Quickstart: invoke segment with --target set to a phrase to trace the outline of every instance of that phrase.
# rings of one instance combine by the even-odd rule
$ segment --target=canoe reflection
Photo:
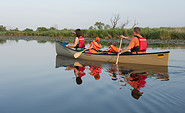
[[[99,80],[100,79],[100,75],[102,71],[102,70],[109,75],[112,80],[115,81],[119,82],[121,84],[120,89],[124,89],[122,88],[129,85],[131,92],[132,97],[136,99],[139,99],[141,95],[142,97],[143,92],[139,91],[146,86],[146,80],[152,78],[160,79],[162,81],[167,81],[169,80],[168,67],[164,66],[157,66],[145,65],[141,65],[135,64],[137,65],[129,64],[119,64],[119,66],[111,63],[99,62],[76,59],[66,57],[58,55],[56,57],[56,68],[62,67],[66,67],[66,70],[74,70],[74,73],[76,77],[76,83],[79,84],[77,85],[82,84],[82,77],[86,75],[87,73],[84,72],[86,69],[89,70],[89,75],[93,76],[95,80]]]

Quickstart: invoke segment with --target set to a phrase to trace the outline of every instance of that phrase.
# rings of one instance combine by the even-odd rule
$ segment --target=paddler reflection
[[[102,70],[101,66],[89,66],[89,70],[92,72],[88,73],[93,76],[94,76],[95,80],[99,80],[100,78],[100,74],[102,71]]]
[[[121,89],[126,86],[132,88],[129,88],[131,92],[131,94],[133,98],[138,100],[143,94],[143,92],[141,90],[145,87],[147,82],[146,81],[148,77],[148,79],[154,77],[157,79],[160,79],[162,81],[168,81],[169,79],[168,68],[166,67],[147,66],[145,67],[144,65],[140,66],[138,66],[134,65],[131,69],[132,65],[127,65],[119,66],[113,65],[106,71],[110,73],[109,75],[112,77],[112,80],[117,81],[121,84]]]
[[[75,62],[73,66],[68,66],[67,65],[66,70],[74,70],[74,73],[76,77],[76,82],[78,85],[82,84],[82,78],[80,77],[82,77],[87,74],[84,72],[85,68],[86,67],[78,62]]]
[[[145,87],[146,81],[145,81],[147,78],[145,71],[144,73],[131,73],[130,76],[126,77],[126,82],[134,89],[131,89],[131,94],[133,98],[137,99],[141,98],[139,97],[142,96],[143,92],[140,92],[140,89]]]

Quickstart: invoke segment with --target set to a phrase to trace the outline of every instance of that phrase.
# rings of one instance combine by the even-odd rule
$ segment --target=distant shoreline
[[[40,36],[0,36],[0,40],[4,39],[11,40],[36,40],[51,41],[59,40],[62,41],[70,41],[74,39],[74,37],[56,37]],[[150,44],[172,44],[179,45],[183,45],[185,44],[185,40],[179,39],[164,40],[156,39],[147,39],[147,43]],[[119,40],[117,39],[107,39],[103,38],[100,40],[105,41],[115,41],[119,42]],[[89,41],[93,40],[95,38],[87,38],[85,37],[86,40]],[[123,43],[129,43],[129,41],[128,40],[124,40]]]

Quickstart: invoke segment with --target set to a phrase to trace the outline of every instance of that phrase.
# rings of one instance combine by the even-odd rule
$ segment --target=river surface
[[[31,41],[19,40],[15,41],[11,40],[7,40],[6,42],[0,44],[0,113],[185,113],[185,51],[184,47],[148,48],[148,51],[170,51],[169,63],[169,67],[147,66],[127,64],[116,66],[114,64],[108,63],[85,61],[60,56],[56,54],[55,47],[55,43],[48,42],[44,43],[39,43],[35,40]]]

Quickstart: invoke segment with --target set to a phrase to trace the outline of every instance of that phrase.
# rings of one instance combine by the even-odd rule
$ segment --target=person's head
[[[142,97],[142,92],[138,91],[140,90],[134,89],[133,89],[131,93],[131,94],[133,97],[134,98],[138,100],[140,97],[141,95]]]
[[[76,82],[78,85],[82,84],[82,80],[81,77],[76,77]]]
[[[112,45],[116,46],[117,44],[117,42],[113,42]]]
[[[95,41],[99,43],[100,42],[100,38],[98,36],[97,38],[96,36]]]
[[[94,76],[95,80],[99,80],[100,79],[100,75],[98,74],[97,74]]]
[[[76,31],[75,32],[77,37],[83,36],[82,35],[82,31],[80,29],[76,29]]]
[[[134,35],[140,34],[140,28],[139,27],[135,27],[134,30]]]

